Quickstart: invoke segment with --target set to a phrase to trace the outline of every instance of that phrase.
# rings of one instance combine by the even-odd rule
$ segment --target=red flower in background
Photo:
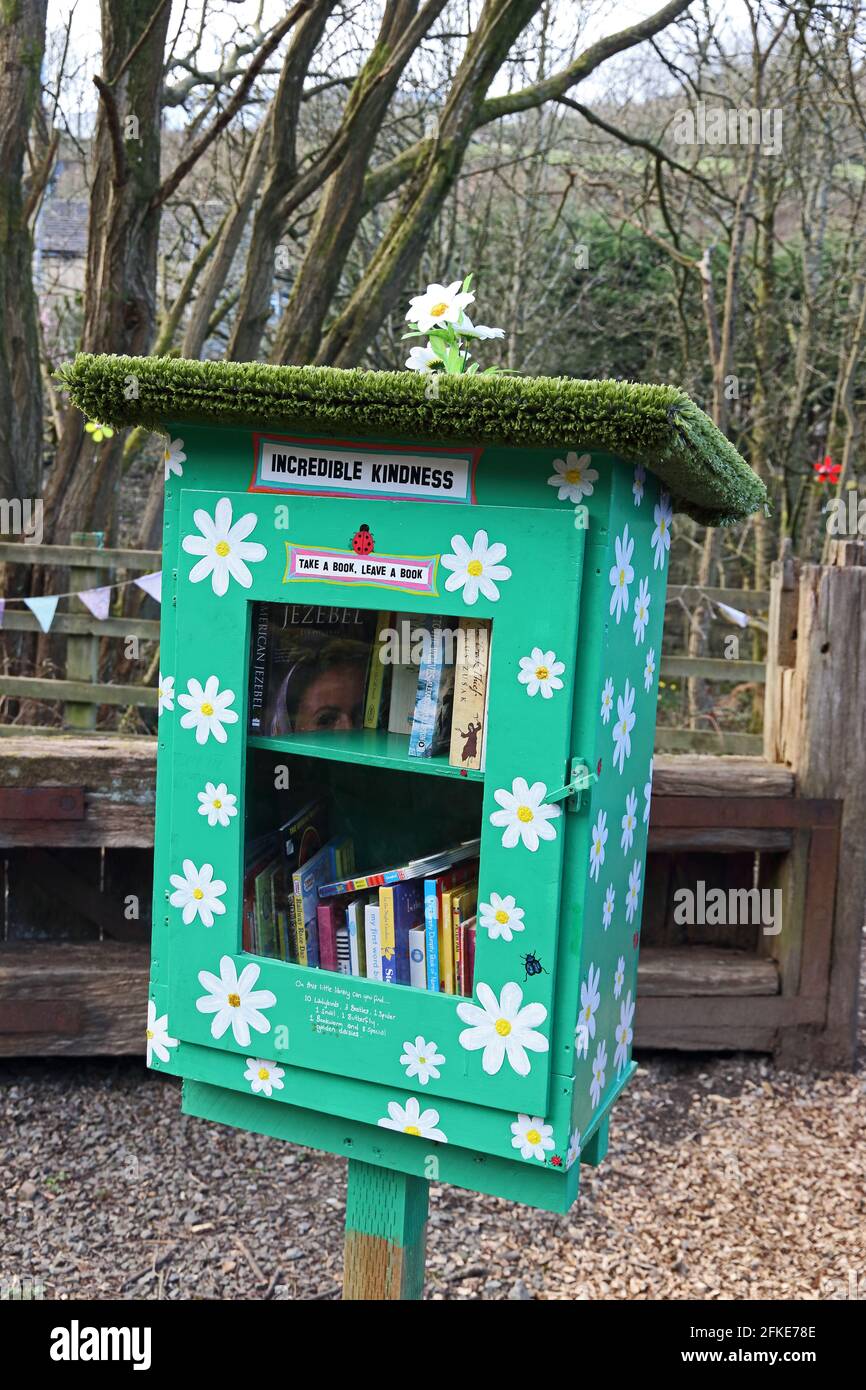
[[[822,482],[828,482],[832,484],[838,483],[842,465],[838,463],[833,463],[830,455],[826,455],[822,461],[812,465],[815,472],[817,481]]]

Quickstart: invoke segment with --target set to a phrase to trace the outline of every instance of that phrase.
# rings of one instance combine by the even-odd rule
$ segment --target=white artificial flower
[[[233,704],[235,696],[232,690],[219,691],[218,676],[212,675],[207,678],[204,688],[197,679],[188,679],[187,693],[178,696],[178,702],[187,712],[181,718],[181,727],[185,729],[195,728],[197,743],[204,745],[211,733],[219,744],[227,742],[227,735],[222,725],[236,723],[239,715],[228,707]]]
[[[405,365],[407,369],[418,372],[429,373],[435,364],[441,365],[441,359],[428,343],[428,347],[414,346],[411,350]]]
[[[635,1009],[630,990],[626,999],[621,1005],[620,1021],[615,1030],[615,1034],[617,1045],[615,1051],[614,1062],[619,1077],[628,1060],[628,1050],[633,1038],[632,1023]]]
[[[566,1170],[570,1169],[579,1158],[581,1146],[581,1139],[580,1130],[576,1128],[571,1134],[565,1165]]]
[[[491,891],[489,903],[480,903],[478,909],[480,926],[488,931],[490,940],[499,939],[510,941],[514,933],[525,930],[524,917],[524,909],[517,907],[515,898],[511,895],[503,897]]]
[[[445,1062],[445,1057],[438,1052],[435,1042],[428,1042],[419,1033],[414,1042],[404,1041],[400,1062],[406,1069],[407,1080],[417,1075],[420,1084],[426,1085],[431,1077],[438,1080],[440,1076],[439,1065]]]
[[[407,322],[417,324],[418,330],[423,333],[450,323],[457,326],[463,314],[463,310],[474,301],[475,297],[473,293],[461,289],[462,281],[457,281],[447,286],[436,283],[428,285],[425,293],[411,298],[406,317]]]
[[[637,824],[636,814],[637,806],[636,789],[632,788],[631,792],[627,795],[625,812],[621,820],[622,835],[621,840],[621,848],[625,854],[631,849]]]
[[[629,757],[631,752],[631,742],[630,735],[636,721],[636,717],[633,709],[635,696],[635,691],[626,678],[624,695],[617,698],[617,720],[613,727],[614,753],[614,766],[618,765],[621,775],[624,770],[625,759]]]
[[[624,983],[625,962],[622,954],[618,959],[614,979],[614,995],[615,999],[619,999]]]
[[[670,498],[668,492],[661,492],[658,503],[654,506],[654,518],[656,525],[651,538],[651,543],[654,553],[654,568],[658,569],[664,566],[666,555],[670,548],[672,513]]]
[[[235,1043],[244,1049],[250,1045],[250,1028],[260,1033],[269,1032],[271,1023],[261,1011],[276,1004],[276,997],[271,990],[253,990],[260,973],[260,967],[253,962],[246,964],[239,977],[234,962],[230,956],[226,955],[220,959],[220,973],[218,977],[205,970],[199,971],[198,980],[207,993],[196,1000],[196,1007],[199,1012],[214,1015],[210,1031],[215,1040],[220,1039],[231,1026]]]
[[[645,692],[649,693],[651,688],[655,672],[655,656],[654,647],[648,649],[644,671],[644,676]]]
[[[615,903],[615,891],[613,884],[609,884],[605,896],[603,907],[603,927],[606,932],[611,924]]]
[[[164,1063],[170,1060],[169,1049],[179,1046],[179,1040],[169,1035],[168,1030],[168,1014],[157,1017],[155,1002],[149,999],[147,1010],[146,1043],[146,1065],[150,1068],[153,1064],[153,1056]]]
[[[183,476],[183,464],[187,457],[184,451],[184,440],[177,438],[168,442],[164,448],[164,474],[166,483],[172,474]]]
[[[499,562],[507,556],[507,547],[501,542],[490,544],[486,530],[477,530],[471,546],[461,535],[453,535],[451,542],[454,552],[441,556],[442,567],[452,571],[445,583],[445,589],[450,592],[462,588],[464,601],[470,606],[476,603],[479,593],[489,601],[497,601],[500,596],[496,581],[501,582],[511,577],[512,570]]]
[[[226,892],[227,885],[224,881],[213,878],[213,866],[206,862],[199,870],[191,860],[185,859],[183,863],[183,875],[171,874],[170,881],[175,890],[169,900],[171,905],[182,909],[183,923],[189,926],[198,916],[205,927],[213,927],[214,915],[223,915],[226,910],[225,904],[220,900]]]
[[[529,696],[533,697],[540,691],[544,699],[550,699],[555,691],[563,688],[563,682],[558,678],[565,670],[564,663],[557,661],[555,652],[551,651],[544,652],[540,647],[534,647],[529,656],[520,658],[520,671],[518,675],[519,682],[525,685]]]
[[[474,325],[464,312],[457,325],[457,331],[463,337],[475,338],[481,340],[503,339],[505,335],[504,329],[481,325]]]
[[[535,1029],[547,1018],[547,1010],[540,1002],[534,1002],[522,1007],[523,989],[512,980],[503,986],[499,999],[489,985],[482,982],[475,987],[479,1005],[466,1001],[457,1006],[458,1017],[469,1026],[459,1034],[460,1045],[470,1051],[483,1049],[482,1066],[487,1075],[499,1073],[505,1058],[519,1076],[529,1075],[531,1065],[527,1052],[546,1052],[549,1048],[548,1039]]]
[[[206,816],[210,827],[218,826],[227,827],[230,823],[231,818],[237,815],[236,795],[228,793],[226,783],[215,785],[211,782],[207,782],[205,790],[197,794],[199,803],[199,813]]]
[[[635,860],[629,875],[629,884],[626,896],[626,921],[631,924],[637,910],[638,903],[641,886],[641,866],[639,860]]]
[[[174,707],[175,689],[174,691],[175,680],[174,676],[163,676],[160,670],[158,681],[158,718],[165,712],[173,712]]]
[[[605,844],[609,833],[606,826],[606,812],[600,809],[592,831],[590,853],[590,877],[598,881],[600,869],[605,859]]]
[[[648,823],[650,816],[653,776],[653,760],[651,757],[649,767],[648,780],[645,784],[644,789],[645,807],[644,805],[643,819],[644,823]]]
[[[640,582],[637,595],[635,599],[633,629],[636,645],[642,644],[645,638],[651,600],[649,592],[648,578],[644,578]]]
[[[634,471],[634,478],[632,489],[634,500],[634,506],[639,507],[643,499],[646,475],[645,467],[641,464],[636,464]]]
[[[587,1031],[589,1038],[594,1038],[596,1031],[596,1021],[595,1014],[600,1002],[599,980],[601,971],[590,963],[586,980],[582,982],[580,991],[581,1003],[578,1019],[580,1023]]]
[[[379,1126],[436,1142],[447,1143],[447,1137],[439,1127],[439,1112],[431,1107],[422,1111],[417,1097],[409,1096],[404,1107],[394,1101],[388,1103],[388,1117],[377,1120]]]
[[[612,589],[609,612],[614,615],[618,626],[623,611],[627,613],[629,609],[629,586],[634,578],[634,571],[630,561],[634,548],[634,539],[630,537],[627,523],[621,536],[615,537],[615,564],[610,568],[609,579]]]
[[[576,1058],[588,1057],[589,1035],[588,1030],[579,1017],[575,1029],[575,1040]]]
[[[501,788],[494,791],[494,798],[502,809],[491,814],[490,821],[494,826],[504,827],[502,845],[506,848],[514,848],[520,841],[528,850],[536,852],[540,840],[551,841],[556,839],[556,829],[551,823],[560,813],[560,808],[556,803],[544,804],[547,788],[543,782],[537,781],[530,787],[524,778],[518,777],[513,779],[511,792]]]
[[[247,1069],[244,1074],[245,1079],[249,1081],[251,1089],[254,1094],[262,1094],[270,1099],[274,1089],[279,1090],[284,1089],[283,1077],[285,1073],[284,1069],[273,1062],[258,1058],[247,1058]]]
[[[605,1071],[607,1063],[606,1041],[601,1040],[598,1046],[596,1054],[592,1064],[592,1077],[590,1092],[593,1108],[597,1107],[605,1082]]]
[[[520,1113],[515,1122],[511,1122],[512,1140],[512,1147],[519,1150],[523,1159],[535,1158],[544,1164],[546,1153],[555,1149],[555,1141],[553,1135],[553,1126],[544,1122],[543,1118]]]
[[[257,526],[257,518],[254,512],[245,513],[232,525],[232,502],[227,498],[221,498],[217,503],[214,518],[204,508],[194,511],[194,521],[201,534],[184,536],[182,547],[187,554],[202,556],[190,572],[189,579],[193,585],[211,576],[213,592],[218,596],[225,596],[232,577],[246,589],[252,586],[252,577],[247,562],[254,563],[263,560],[267,554],[266,546],[257,542],[249,542],[245,539]]]
[[[580,503],[583,497],[592,496],[594,489],[594,482],[598,480],[599,473],[591,467],[591,455],[587,453],[578,457],[576,451],[569,451],[564,459],[554,459],[553,466],[556,472],[547,479],[549,485],[558,488],[557,500],[568,500],[574,503]]]
[[[612,710],[614,690],[614,685],[612,677],[608,677],[602,691],[600,712],[602,721],[605,725],[609,722]]]

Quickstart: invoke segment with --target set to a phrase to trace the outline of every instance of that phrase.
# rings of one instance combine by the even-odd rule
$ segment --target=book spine
[[[268,637],[268,610],[266,604],[256,603],[253,608],[251,632],[250,676],[248,728],[250,733],[257,734],[262,733],[262,713],[265,701],[267,681]]]
[[[466,958],[464,994],[468,997],[473,997],[474,991],[474,976],[476,933],[476,926],[466,926]]]
[[[432,992],[440,992],[438,934],[439,905],[436,879],[426,879],[424,883],[424,905],[426,973],[427,981],[426,988]]]
[[[295,951],[295,960],[299,965],[308,965],[307,938],[304,921],[304,906],[301,882],[301,874],[297,871],[293,876],[293,916]]]
[[[408,934],[410,975],[409,982],[413,987],[420,989],[427,989],[426,933],[426,928],[416,927],[411,929]]]
[[[439,930],[438,934],[440,979],[442,993],[455,994],[454,955],[452,921],[452,895],[450,890],[442,893],[439,915]]]
[[[380,725],[385,675],[385,668],[381,659],[382,645],[382,634],[391,626],[392,614],[384,611],[379,613],[373,647],[371,652],[366,697],[364,719],[364,728],[377,729]]]
[[[318,906],[317,911],[318,939],[319,949],[319,964],[322,969],[337,970],[336,927],[333,908],[327,906]]]
[[[461,617],[458,631],[459,643],[454,681],[449,758],[449,765],[476,770],[482,766],[484,729],[486,720],[489,646],[489,629],[482,620]]]
[[[347,926],[336,926],[335,935],[336,959],[336,969],[340,974],[348,976],[352,974]]]
[[[379,893],[380,927],[380,943],[382,966],[382,978],[384,983],[397,983],[396,939],[394,889],[384,886]]]
[[[358,921],[357,915],[358,904],[352,903],[347,906],[346,913],[346,923],[349,948],[350,969],[349,973],[355,976],[361,975],[359,944]]]
[[[366,975],[368,979],[381,981],[383,977],[382,972],[381,944],[380,935],[380,911],[378,905],[368,904],[365,908],[364,917],[365,925],[366,965]]]
[[[425,652],[420,666],[408,752],[412,757],[428,757],[432,755],[443,660],[442,629],[442,617],[436,616],[418,616],[417,623],[426,630]]]

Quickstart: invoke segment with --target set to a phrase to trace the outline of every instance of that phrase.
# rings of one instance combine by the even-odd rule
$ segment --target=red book
[[[319,942],[319,968],[337,971],[339,967],[337,947],[337,929],[346,927],[346,898],[338,898],[317,906],[316,914]]]

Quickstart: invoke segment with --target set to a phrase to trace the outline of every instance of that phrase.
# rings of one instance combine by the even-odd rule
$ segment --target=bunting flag
[[[77,595],[94,617],[101,621],[107,618],[109,613],[111,586],[104,586],[98,588],[81,591]]]
[[[2,628],[3,623],[3,619],[5,608],[5,599],[0,598],[0,628]]]
[[[161,604],[161,589],[162,573],[160,571],[140,576],[134,580],[135,585],[140,588],[157,602]]]
[[[749,616],[744,612],[717,601],[716,606],[727,619],[741,628],[745,628],[749,626]]]
[[[47,633],[51,628],[60,595],[51,595],[36,597],[24,598],[24,602],[34,615],[43,631]]]

